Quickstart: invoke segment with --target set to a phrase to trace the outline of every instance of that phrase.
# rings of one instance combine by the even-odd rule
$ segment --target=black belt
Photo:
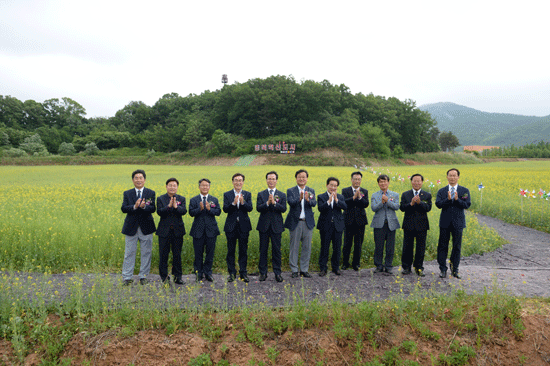
[[[300,218],[299,221],[306,221],[305,217],[304,219]]]

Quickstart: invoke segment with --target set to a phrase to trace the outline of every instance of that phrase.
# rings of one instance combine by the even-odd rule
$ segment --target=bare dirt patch
[[[271,163],[269,163],[269,158],[265,156],[257,155],[250,165],[253,166],[267,165]]]
[[[230,329],[226,329],[219,342],[211,342],[198,335],[183,331],[168,335],[162,330],[140,331],[129,337],[120,337],[115,329],[93,336],[83,333],[76,334],[66,346],[61,358],[71,360],[71,365],[81,365],[87,363],[94,365],[185,365],[203,355],[208,355],[214,366],[225,359],[231,365],[249,365],[253,364],[276,365],[316,365],[320,361],[325,365],[353,365],[359,359],[365,360],[382,359],[387,351],[400,346],[406,341],[415,342],[416,348],[408,353],[401,352],[400,359],[414,361],[422,365],[433,364],[432,355],[451,354],[450,345],[454,340],[459,346],[469,346],[475,349],[477,354],[468,364],[473,365],[494,365],[513,366],[520,365],[522,359],[528,366],[548,365],[550,361],[550,312],[544,315],[525,314],[521,317],[525,327],[523,339],[517,339],[514,334],[506,332],[493,336],[488,342],[484,342],[480,347],[476,347],[477,340],[474,332],[458,334],[445,322],[426,324],[442,337],[436,340],[427,340],[407,327],[396,327],[387,332],[380,332],[374,335],[378,347],[374,348],[367,345],[358,349],[356,342],[337,338],[331,330],[315,329],[288,331],[280,335],[270,335],[261,348],[238,339],[238,333]],[[11,366],[13,358],[8,342],[0,340],[0,362]],[[26,357],[24,365],[40,365],[40,357],[33,353]]]
[[[239,159],[239,157],[234,158],[228,157],[204,158],[201,158],[200,157],[193,159],[190,164],[191,165],[202,166],[233,166]]]
[[[311,152],[305,153],[302,155],[309,156],[313,156],[330,158],[339,157],[345,157],[346,155],[342,150],[338,149],[332,149],[326,148],[328,149],[323,149],[315,150]]]

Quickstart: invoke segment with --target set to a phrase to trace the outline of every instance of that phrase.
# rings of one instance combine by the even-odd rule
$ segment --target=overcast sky
[[[542,1],[342,1],[226,1],[220,1],[14,0],[0,0],[0,95],[10,95],[23,101],[30,99],[40,102],[52,98],[69,97],[81,104],[89,117],[113,115],[131,101],[141,101],[151,106],[165,94],[175,92],[183,96],[221,88],[221,75],[228,74],[230,84],[273,75],[293,75],[296,80],[327,80],[334,84],[345,84],[352,92],[415,100],[418,105],[440,102],[452,102],[484,111],[542,116],[550,115],[550,68],[548,64],[548,1]]]

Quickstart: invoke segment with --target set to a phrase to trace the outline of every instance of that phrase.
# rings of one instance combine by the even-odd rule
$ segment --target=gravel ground
[[[373,268],[356,271],[350,270],[342,271],[341,277],[330,273],[325,277],[319,277],[317,273],[312,273],[312,278],[292,279],[289,272],[283,274],[284,282],[278,284],[271,272],[266,282],[258,282],[258,276],[248,275],[251,281],[248,285],[240,281],[226,283],[226,274],[214,274],[214,282],[195,283],[193,274],[184,276],[185,285],[179,287],[172,284],[168,287],[163,286],[158,275],[150,275],[151,283],[144,287],[136,283],[129,287],[120,287],[120,274],[57,274],[44,278],[36,274],[13,273],[8,275],[11,283],[17,276],[22,288],[37,288],[42,288],[47,302],[58,303],[69,301],[69,294],[74,295],[75,289],[80,288],[85,299],[95,283],[111,299],[116,302],[131,302],[139,306],[179,306],[183,308],[210,306],[216,308],[229,308],[248,305],[283,306],[292,304],[298,301],[321,301],[338,299],[349,302],[385,299],[394,295],[424,294],[430,291],[446,293],[454,289],[462,289],[468,293],[481,293],[486,289],[490,291],[495,288],[504,289],[515,296],[536,297],[550,297],[550,266],[547,262],[550,258],[550,234],[520,226],[508,224],[494,218],[477,215],[479,222],[493,228],[509,243],[494,252],[462,258],[460,267],[461,279],[450,278],[440,279],[437,261],[424,262],[426,277],[421,278],[413,274],[404,276],[395,268],[395,276],[373,273]],[[34,297],[32,292],[22,290],[21,296]]]

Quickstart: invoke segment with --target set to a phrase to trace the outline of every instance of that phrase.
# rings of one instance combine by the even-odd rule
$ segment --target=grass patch
[[[78,335],[91,339],[115,328],[118,341],[139,337],[140,332],[159,330],[164,337],[172,337],[182,333],[191,334],[204,340],[212,351],[194,357],[185,362],[192,365],[225,364],[231,359],[226,339],[233,337],[229,343],[249,347],[254,350],[252,360],[257,364],[276,364],[284,351],[291,349],[298,352],[307,346],[310,352],[323,353],[319,336],[332,341],[344,358],[355,364],[412,365],[419,359],[427,360],[432,356],[434,364],[449,365],[463,365],[475,358],[481,349],[493,343],[494,339],[522,339],[524,328],[521,318],[521,301],[496,288],[482,294],[468,295],[459,290],[443,295],[418,290],[407,298],[397,297],[375,302],[362,302],[352,305],[335,300],[305,304],[299,300],[286,308],[272,309],[259,304],[236,309],[222,309],[188,310],[161,296],[149,299],[138,298],[137,294],[131,294],[132,302],[127,297],[114,300],[107,290],[109,283],[99,284],[96,294],[97,302],[85,301],[85,295],[74,288],[67,300],[59,304],[18,297],[20,289],[4,280],[0,284],[3,295],[0,301],[0,338],[9,342],[13,350],[12,359],[22,363],[30,353],[37,354],[44,363],[61,363],[69,342]],[[427,345],[440,345],[438,354],[421,355]],[[316,344],[308,334],[318,334]],[[527,300],[526,306],[532,306],[534,300]]]

